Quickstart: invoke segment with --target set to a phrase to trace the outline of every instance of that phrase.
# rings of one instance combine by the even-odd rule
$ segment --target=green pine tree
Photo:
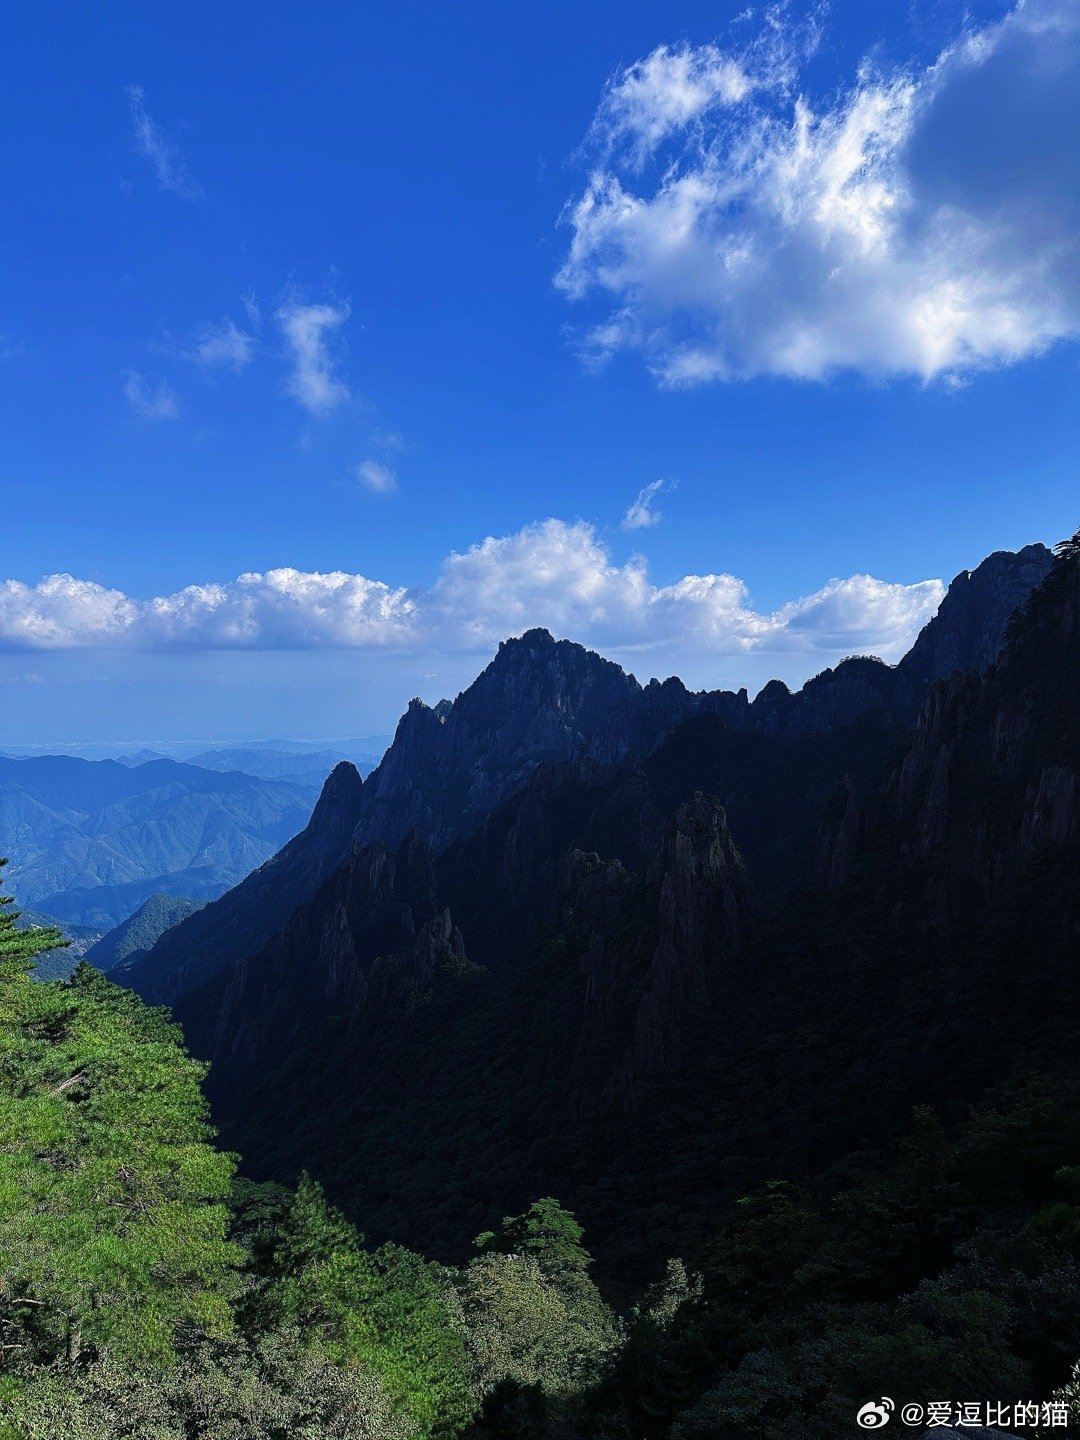
[[[450,1437],[461,1433],[474,1409],[464,1342],[454,1318],[451,1290],[436,1267],[398,1246],[385,1246],[374,1252],[366,1251],[354,1227],[326,1199],[321,1187],[305,1173],[282,1208],[272,1233],[256,1247],[262,1280],[243,1308],[244,1321],[252,1334],[294,1326],[345,1367],[358,1366],[374,1375],[398,1411],[425,1437]]]
[[[14,908],[14,896],[0,894],[0,967],[28,968],[38,955],[59,948],[65,947],[70,943],[56,929],[42,927],[16,928],[21,912]],[[9,862],[8,857],[0,857],[0,872]]]
[[[38,983],[29,974],[34,955],[56,943],[55,932],[15,931],[10,907],[0,922],[0,1345],[0,1364],[63,1358],[74,1364],[101,1355],[170,1359],[180,1338],[229,1332],[238,1251],[226,1238],[228,1192],[235,1161],[213,1149],[200,1082],[204,1068],[185,1054],[177,1027],[82,963],[67,982]]]

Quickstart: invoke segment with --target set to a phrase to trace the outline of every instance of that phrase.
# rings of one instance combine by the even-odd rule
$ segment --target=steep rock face
[[[382,762],[363,784],[340,781],[342,766],[335,770],[308,830],[203,916],[172,931],[132,971],[128,982],[149,1000],[167,1001],[261,949],[298,906],[309,901],[352,840],[362,845],[378,839],[393,849],[414,831],[437,853],[478,831],[503,803],[523,790],[539,768],[590,761],[617,766],[652,754],[679,725],[707,715],[719,720],[730,734],[761,734],[786,742],[839,734],[866,715],[892,715],[902,723],[913,717],[927,685],[922,672],[977,665],[1004,626],[1009,608],[1041,572],[1043,548],[1034,545],[1017,555],[999,554],[950,586],[930,641],[919,641],[919,665],[890,667],[874,659],[850,659],[814,678],[794,695],[778,681],[767,686],[751,704],[745,691],[690,692],[677,678],[641,687],[633,675],[577,645],[536,629],[504,643],[490,665],[456,700],[431,707],[412,701]],[[531,933],[526,906],[513,911]],[[716,743],[731,748],[718,729]]]
[[[873,657],[858,657],[844,661],[812,678],[797,692],[793,693],[780,681],[770,682],[757,696],[750,709],[750,727],[773,736],[790,739],[813,735],[831,735],[869,713],[894,708],[896,691],[896,670]]]
[[[952,582],[936,615],[927,623],[898,667],[907,688],[913,690],[961,672],[981,672],[994,662],[1001,649],[1009,619],[1049,572],[1053,556],[1047,547],[1033,543],[1016,552],[994,552],[973,571],[963,571]]]
[[[1053,555],[1044,545],[1034,543],[1016,552],[997,552],[986,558],[973,572],[963,571],[951,582],[935,616],[923,627],[910,651],[893,667],[871,657],[852,657],[812,678],[794,695],[777,680],[764,687],[750,707],[749,725],[770,734],[789,737],[830,734],[874,710],[889,709],[902,721],[913,722],[929,684],[959,673],[980,673],[998,657],[1010,618],[1049,571]]]
[[[341,860],[356,824],[363,782],[350,762],[341,762],[328,777],[307,826],[278,853],[223,896],[164,933],[154,946],[129,966],[119,967],[112,978],[129,986],[150,1003],[170,1003],[219,972],[258,951],[284,925],[299,903],[310,897]]]
[[[704,713],[715,715],[736,730],[748,728],[751,722],[751,707],[746,690],[692,692],[677,678],[671,677],[663,681],[654,680],[604,717],[592,737],[588,754],[604,763],[616,763],[628,755],[644,757],[650,754],[678,724]]]
[[[735,981],[743,940],[753,910],[749,880],[728,831],[724,811],[715,801],[699,793],[678,807],[643,875],[633,877],[621,863],[577,850],[568,857],[562,923],[581,953],[580,966],[586,983],[578,1058],[580,1103],[587,1112],[602,1111],[613,1099],[625,1107],[633,1101],[637,1081],[678,1071],[695,1018],[717,1000],[718,992]],[[609,1072],[595,1085],[596,1056],[612,1055]]]
[[[794,694],[781,681],[770,682],[751,703],[745,690],[690,692],[677,677],[643,686],[611,662],[539,628],[502,644],[492,664],[455,700],[432,708],[413,700],[383,761],[366,782],[356,838],[361,843],[378,838],[393,846],[412,830],[420,832],[436,851],[474,830],[542,764],[588,756],[606,764],[649,755],[679,723],[703,714],[715,715],[735,730],[752,730],[784,738],[832,734],[873,711],[893,711],[906,722],[913,719],[929,681],[954,672],[982,669],[996,654],[1010,614],[1047,570],[1050,552],[1037,544],[1014,554],[1000,552],[952,582],[936,618],[925,627],[910,655],[894,667],[867,656],[850,659],[820,673]]]
[[[365,1024],[406,1015],[445,974],[457,974],[467,963],[463,940],[446,909],[439,907],[435,871],[428,848],[412,835],[393,853],[379,841],[353,850],[308,904],[299,908],[282,931],[259,952],[179,1003],[177,1014],[195,1051],[211,1060],[210,1092],[232,1110],[250,1085],[317,1039],[329,1023],[340,1020],[346,1029],[338,1044],[361,1045]]]
[[[642,1082],[675,1075],[684,1061],[688,1037],[701,1015],[734,980],[752,910],[749,882],[718,803],[699,794],[666,811],[656,803],[644,772],[632,766],[605,766],[588,759],[538,767],[527,785],[470,837],[435,857],[415,833],[393,850],[378,841],[357,847],[264,948],[180,999],[175,1011],[194,1053],[212,1062],[207,1085],[228,1140],[257,1155],[273,1148],[287,1106],[301,1134],[328,1088],[378,1118],[394,1106],[396,1092],[416,1100],[410,1046],[461,1088],[477,1059],[459,1048],[458,1037],[496,1032],[499,1048],[517,1047],[523,1064],[548,1073],[556,1123],[583,1124],[635,1107]],[[534,1027],[551,1027],[567,1057],[558,1062],[535,1037]],[[318,1085],[309,1078],[307,1055],[325,1076]]]
[[[436,850],[476,828],[499,804],[520,789],[537,765],[550,761],[574,759],[584,753],[603,718],[641,693],[639,684],[615,665],[569,641],[555,641],[545,630],[531,630],[519,639],[504,641],[494,661],[453,704],[430,709],[415,699],[400,723],[393,745],[366,784],[356,839],[361,843],[377,838],[396,845],[410,830],[417,829]]]
[[[438,859],[440,890],[467,935],[471,958],[495,971],[513,964],[552,924],[565,886],[565,856],[574,849],[595,850],[632,869],[641,870],[658,842],[667,817],[655,802],[643,771],[629,763],[608,766],[586,757],[576,762],[542,765],[533,772],[527,785],[488,819],[470,838],[453,843]]]
[[[859,815],[853,797],[839,797],[818,844],[818,872],[836,888],[874,866],[898,886],[902,899],[897,923],[944,925],[1014,882],[1041,853],[1062,852],[1080,841],[1080,547],[1074,542],[1063,548],[1050,573],[1011,628],[997,664],[981,674],[958,674],[932,687],[920,711],[911,744],[886,791]]]

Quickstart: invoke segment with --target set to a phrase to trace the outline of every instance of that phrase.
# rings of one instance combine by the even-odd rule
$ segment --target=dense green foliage
[[[1065,1379],[1080,1344],[1080,1248],[1077,1244],[1077,1197],[1059,1163],[1080,1150],[1080,1088],[1076,1077],[1053,1081],[1035,1075],[1006,1088],[952,1128],[924,1112],[895,1159],[865,1167],[864,1177],[827,1198],[782,1182],[766,1185],[735,1205],[702,1256],[698,1288],[678,1294],[659,1319],[647,1308],[635,1318],[617,1386],[632,1434],[690,1437],[789,1436],[794,1424],[804,1440],[827,1440],[846,1429],[861,1400],[878,1392],[926,1402],[943,1394],[988,1400],[1045,1393]]]
[[[588,1275],[592,1261],[582,1245],[582,1228],[552,1197],[535,1201],[523,1215],[505,1218],[497,1232],[484,1232],[475,1242],[481,1253],[459,1276],[458,1287],[474,1382],[485,1409],[478,1428],[484,1434],[531,1436],[579,1434],[584,1417],[584,1397],[615,1356],[621,1338],[619,1326]]]
[[[264,1215],[250,1245],[256,1285],[246,1296],[240,1311],[244,1327],[252,1334],[296,1328],[309,1338],[316,1338],[329,1357],[374,1373],[399,1412],[422,1434],[437,1437],[457,1435],[473,1411],[472,1394],[465,1378],[465,1348],[453,1318],[449,1279],[410,1252],[388,1245],[373,1253],[364,1249],[354,1228],[326,1202],[320,1187],[305,1174],[267,1221]]]
[[[121,1440],[368,1440],[445,1440],[466,1433],[481,1410],[513,1415],[523,1403],[542,1427],[565,1422],[598,1379],[618,1339],[616,1323],[587,1275],[589,1262],[576,1221],[549,1198],[505,1223],[491,1248],[463,1272],[451,1272],[395,1245],[372,1251],[306,1174],[293,1190],[234,1181],[234,1158],[214,1148],[199,1083],[204,1068],[186,1056],[174,1025],[84,964],[65,982],[37,983],[30,976],[35,956],[61,941],[56,931],[16,929],[9,901],[0,917],[0,1431],[5,1440]]]
[[[34,961],[65,946],[64,938],[57,929],[50,926],[18,926],[22,912],[14,908],[14,896],[0,894],[0,965],[15,965],[24,961]],[[9,862],[7,857],[0,857],[0,872]]]
[[[130,962],[148,951],[165,931],[203,907],[204,901],[162,894],[153,894],[122,923],[100,938],[86,954],[86,960],[102,973],[108,973],[125,962]]]
[[[640,1080],[627,1105],[589,1106],[621,1052],[617,1022],[579,1043],[582,936],[557,914],[503,965],[457,963],[389,997],[377,1027],[330,1015],[313,1042],[263,1079],[259,1167],[291,1185],[236,1180],[233,1157],[214,1147],[196,1064],[169,1020],[83,965],[64,983],[32,983],[32,961],[57,933],[16,929],[9,900],[0,905],[0,1440],[577,1440],[835,1440],[869,1396],[987,1401],[1059,1396],[1080,1416],[1080,1064],[1075,1051],[1080,882],[1074,815],[1080,674],[1080,544],[1071,543],[1009,637],[998,668],[941,691],[921,739],[948,772],[951,810],[930,783],[910,806],[896,787],[865,793],[896,737],[867,725],[793,767],[810,776],[794,825],[802,836],[849,743],[872,825],[860,856],[833,891],[790,876],[792,853],[758,826],[758,857],[772,879],[746,928],[736,985],[721,968],[680,1032],[685,1064]],[[643,822],[705,776],[744,808],[774,815],[794,774],[774,769],[755,788],[739,772],[749,745],[720,763],[716,728],[708,718],[684,727],[637,773],[564,785],[551,855],[585,831],[626,860],[655,833]],[[442,884],[489,881],[472,905],[502,919],[478,930],[494,954],[530,916],[497,893],[513,814],[449,858]],[[602,943],[629,968],[657,943],[647,886],[627,877]],[[432,1236],[439,1264],[397,1244],[367,1245],[349,1217],[374,1214],[378,1232]],[[600,1245],[597,1284],[581,1224],[552,1195],[568,1196]],[[394,934],[392,894],[372,922],[372,944]],[[292,1157],[302,1147],[348,1216]],[[472,1252],[454,1240],[469,1222],[479,1233]],[[825,824],[841,825],[851,784]]]
[[[47,1361],[62,1355],[75,1362],[87,1347],[133,1358],[170,1355],[180,1327],[219,1332],[228,1327],[228,1279],[235,1256],[224,1235],[233,1160],[210,1147],[198,1065],[182,1053],[175,1028],[132,996],[109,985],[91,968],[81,964],[67,983],[33,983],[29,972],[34,953],[55,944],[55,933],[5,929],[0,940],[0,1232],[0,1302],[5,1342]]]

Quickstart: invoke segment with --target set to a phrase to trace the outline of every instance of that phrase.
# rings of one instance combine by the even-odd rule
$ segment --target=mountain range
[[[204,900],[218,896],[275,852],[307,819],[318,788],[307,782],[263,779],[235,772],[219,773],[164,758],[129,767],[112,760],[91,761],[69,756],[35,756],[19,758],[0,757],[0,838],[21,896],[28,904],[62,922],[108,930],[131,915],[150,895],[161,892]]]
[[[937,614],[896,667],[865,657],[843,662],[794,693],[773,683],[751,702],[744,692],[689,692],[676,679],[643,687],[608,661],[539,630],[506,642],[480,678],[452,703],[410,706],[382,763],[365,782],[346,764],[332,772],[306,831],[233,890],[172,929],[119,973],[147,999],[170,1001],[195,1053],[211,1061],[208,1087],[225,1142],[240,1147],[255,1174],[289,1179],[308,1167],[374,1237],[401,1239],[453,1260],[471,1236],[535,1194],[559,1193],[586,1219],[604,1267],[640,1279],[660,1256],[691,1251],[710,1215],[745,1187],[773,1174],[822,1175],[850,1152],[899,1134],[913,1103],[980,1092],[1061,996],[1078,919],[1069,862],[1077,847],[1077,548],[997,553],[952,583]]]
[[[322,746],[285,741],[212,747],[205,749],[187,745],[169,753],[146,748],[113,757],[121,764],[136,765],[157,759],[172,758],[200,768],[223,772],[234,771],[266,779],[290,779],[306,784],[319,783],[338,762],[349,759],[364,776],[372,770],[389,744],[391,737],[373,735],[359,739],[338,741]]]
[[[537,766],[588,759],[607,764],[652,753],[676,725],[710,715],[729,736],[716,755],[729,771],[727,803],[746,808],[744,830],[763,831],[755,787],[768,786],[785,771],[800,776],[804,824],[813,825],[833,783],[849,762],[872,770],[895,732],[911,724],[929,684],[960,669],[982,669],[998,651],[1008,618],[1050,567],[1050,551],[1038,544],[1016,552],[998,552],[952,581],[936,616],[924,628],[908,655],[895,667],[865,656],[848,660],[819,674],[795,694],[779,681],[767,685],[751,703],[745,690],[691,692],[676,678],[643,686],[610,661],[539,629],[503,643],[491,665],[452,703],[411,702],[382,761],[365,781],[342,765],[333,771],[308,828],[273,863],[256,872],[202,915],[164,936],[130,976],[134,988],[154,1002],[166,1002],[262,948],[300,903],[311,899],[350,846],[378,840],[392,847],[414,832],[437,851],[475,830],[501,803],[519,792]],[[794,846],[773,831],[770,863],[779,864]],[[830,745],[829,737],[857,725],[861,746]],[[744,775],[756,777],[740,802]]]

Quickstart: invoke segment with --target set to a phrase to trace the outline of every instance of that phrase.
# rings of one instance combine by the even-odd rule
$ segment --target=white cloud
[[[777,634],[788,644],[804,638],[815,648],[898,652],[907,647],[918,630],[935,612],[943,597],[943,586],[937,579],[907,584],[891,584],[867,575],[856,575],[845,580],[833,579],[809,596],[785,604],[770,618]]]
[[[397,485],[397,474],[388,466],[377,460],[368,458],[355,467],[356,478],[364,486],[377,494],[388,494],[393,492]]]
[[[395,452],[405,448],[406,444],[405,437],[399,432],[391,429],[377,428],[370,433],[369,440],[371,445],[384,451]]]
[[[254,337],[248,333],[239,329],[231,319],[226,319],[217,325],[209,325],[202,331],[191,352],[192,358],[205,367],[210,368],[226,365],[238,373],[251,361],[254,349]]]
[[[0,641],[10,649],[64,649],[87,645],[106,645],[126,639],[138,614],[138,605],[120,591],[58,573],[45,578],[34,587],[11,579],[0,583]]]
[[[505,537],[488,537],[461,553],[453,552],[445,561],[428,603],[441,630],[461,643],[482,647],[537,624],[571,637],[639,633],[644,623],[650,592],[643,560],[633,559],[624,566],[615,565],[590,524],[547,519]]]
[[[287,385],[288,392],[314,415],[323,415],[349,399],[349,389],[334,373],[334,362],[329,343],[329,335],[343,325],[350,312],[349,304],[288,302],[278,309],[276,316],[289,348],[293,366]]]
[[[160,125],[150,116],[145,103],[144,90],[139,86],[127,87],[135,150],[149,163],[155,174],[159,187],[184,199],[195,199],[201,197],[202,189],[189,174],[183,159]]]
[[[952,376],[1021,359],[1080,333],[1080,13],[1076,0],[1018,0],[1001,21],[966,33],[924,69],[884,70],[866,60],[846,92],[815,104],[800,88],[800,64],[814,43],[815,28],[791,41],[774,11],[759,41],[741,49],[662,47],[614,77],[605,90],[587,144],[593,165],[585,188],[564,213],[573,237],[556,281],[572,299],[600,294],[613,306],[587,333],[586,357],[601,362],[620,349],[640,351],[662,384],[681,386],[769,373],[816,380],[849,368],[871,375]]]
[[[154,421],[159,421],[178,418],[180,411],[179,402],[175,392],[165,381],[151,382],[137,372],[130,371],[125,374],[124,393],[131,408],[140,417]]]
[[[654,527],[661,521],[662,515],[655,507],[654,502],[657,496],[665,490],[669,491],[675,488],[675,482],[662,479],[657,479],[642,488],[624,514],[621,525],[624,530],[631,530]]]
[[[355,574],[306,572],[281,567],[264,573],[245,573],[232,582],[192,585],[169,595],[139,601],[95,583],[64,575],[49,576],[33,587],[11,580],[0,583],[0,644],[11,649],[62,649],[124,645],[140,648],[255,649],[391,646],[408,642],[412,636],[415,606],[404,592]]]
[[[303,572],[288,568],[245,574],[230,582],[192,585],[170,595],[141,600],[93,582],[57,574],[33,586],[12,580],[0,584],[0,649],[17,650],[104,648],[243,650],[346,648],[433,650],[441,654],[484,652],[509,635],[537,625],[626,658],[643,653],[676,670],[710,655],[797,654],[813,658],[869,650],[894,658],[903,652],[939,603],[944,589],[937,579],[902,585],[862,576],[830,581],[816,592],[767,613],[754,609],[745,582],[729,574],[687,575],[668,585],[654,584],[640,555],[618,564],[591,524],[547,519],[503,537],[489,537],[445,559],[434,585],[395,588],[359,574]]]

